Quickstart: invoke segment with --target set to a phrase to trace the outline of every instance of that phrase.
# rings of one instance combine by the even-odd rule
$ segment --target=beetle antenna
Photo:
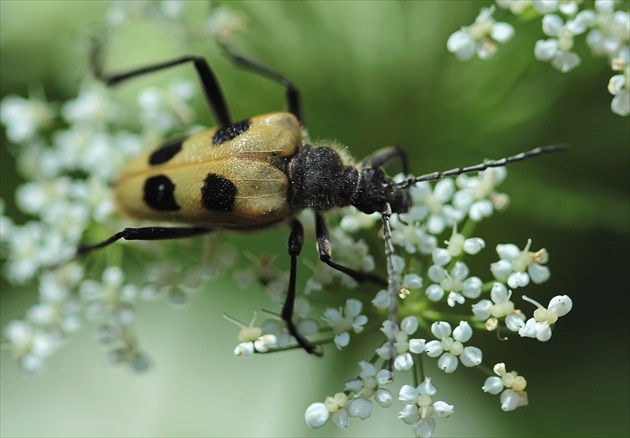
[[[394,249],[392,243],[390,220],[392,213],[391,207],[389,203],[385,203],[385,208],[382,213],[383,231],[386,258],[387,262],[388,290],[390,301],[388,315],[388,320],[391,326],[388,331],[389,357],[389,363],[388,367],[389,371],[393,373],[393,368],[395,356],[395,331],[393,328],[397,325],[398,309],[398,299],[399,287],[397,281],[397,275],[394,264]]]
[[[540,147],[508,157],[497,160],[492,160],[472,166],[456,168],[450,170],[439,172],[434,172],[417,177],[412,177],[394,185],[394,187],[403,188],[407,188],[418,182],[433,180],[438,180],[446,177],[455,176],[465,173],[482,171],[494,167],[501,167],[513,162],[522,161],[526,159],[546,154],[568,151],[568,146],[560,144]]]

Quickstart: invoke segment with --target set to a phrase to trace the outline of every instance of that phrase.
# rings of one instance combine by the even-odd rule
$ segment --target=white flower
[[[458,59],[463,60],[467,60],[471,58],[476,54],[480,59],[486,59],[494,55],[497,49],[497,43],[505,43],[511,39],[514,33],[514,29],[510,24],[501,22],[496,22],[492,16],[494,12],[494,7],[483,8],[473,24],[467,27],[463,27],[458,31],[452,34],[447,41],[447,49],[451,52],[455,54]]]
[[[454,181],[448,177],[437,182],[433,188],[428,182],[421,182],[410,187],[410,193],[415,210],[412,209],[412,213],[424,219],[428,231],[432,234],[436,235],[441,233],[447,226],[451,226],[462,219],[463,215],[448,204],[452,197],[454,192]],[[420,220],[413,216],[405,215],[402,220]]]
[[[390,407],[393,397],[390,391],[383,387],[392,382],[392,373],[384,369],[377,371],[373,364],[362,361],[358,363],[361,369],[358,379],[346,383],[344,392],[339,392],[332,396],[326,397],[324,403],[312,403],[305,412],[305,419],[310,428],[318,428],[324,425],[332,413],[334,425],[341,429],[347,428],[350,416],[364,420],[370,417],[372,412],[372,398],[382,407]]]
[[[630,47],[626,46],[621,52],[621,56],[613,60],[613,69],[616,70],[621,71],[621,74],[614,75],[610,80],[608,86],[608,90],[614,97],[611,103],[611,108],[614,113],[622,116],[626,116],[630,114]]]
[[[348,421],[349,417],[348,408],[349,400],[347,395],[341,391],[332,396],[327,396],[323,404],[320,402],[311,404],[306,410],[305,415],[305,420],[308,426],[312,428],[318,428],[324,425],[332,413],[333,423],[338,429],[344,429],[348,427]]]
[[[343,310],[339,309],[328,308],[324,311],[323,318],[328,325],[333,328],[335,335],[334,341],[339,349],[348,346],[350,339],[350,329],[356,333],[360,333],[368,320],[366,316],[361,314],[362,308],[362,304],[359,300],[353,299],[348,299]]]
[[[389,309],[391,301],[391,294],[386,289],[382,289],[377,292],[375,298],[371,302],[376,308],[381,309]]]
[[[82,318],[80,312],[80,305],[71,292],[83,278],[83,269],[77,262],[71,262],[53,271],[43,272],[39,287],[40,302],[28,310],[27,317],[30,322],[39,327],[60,335],[76,330],[80,327]]]
[[[358,379],[346,383],[344,390],[356,396],[350,400],[348,410],[349,416],[364,420],[371,416],[372,410],[372,399],[383,408],[391,407],[393,397],[390,391],[384,387],[392,382],[393,373],[386,369],[382,369],[377,372],[374,365],[363,360],[359,364],[361,371]]]
[[[630,80],[628,75],[615,75],[610,80],[608,87],[609,92],[615,96],[611,103],[611,110],[615,113],[622,116],[626,116],[630,114]]]
[[[306,410],[305,413],[305,420],[308,426],[312,428],[317,428],[322,427],[329,418],[330,412],[326,408],[325,404],[320,402],[311,404]]]
[[[495,190],[507,176],[507,171],[504,167],[488,168],[480,173],[476,176],[472,176],[465,174],[458,175],[456,179],[456,184],[460,189],[454,194],[453,201],[453,205],[464,214],[467,214],[473,221],[478,222],[492,215],[495,209],[499,211],[505,209],[509,202],[509,197],[504,194],[495,192]]]
[[[501,260],[491,264],[491,272],[497,280],[507,280],[507,284],[513,289],[525,286],[529,284],[530,280],[537,284],[547,281],[550,276],[550,270],[544,265],[548,260],[548,253],[544,248],[534,252],[529,251],[532,242],[529,238],[526,245],[522,251],[514,244],[498,244],[496,250]]]
[[[525,390],[527,383],[526,379],[514,371],[507,372],[504,363],[498,363],[492,368],[498,377],[491,377],[487,378],[482,388],[483,391],[495,395],[501,393],[500,402],[501,400],[501,407],[503,411],[511,411],[517,408],[528,404],[527,392]]]
[[[566,315],[572,308],[572,300],[566,295],[561,296],[556,296],[550,300],[548,307],[544,308],[541,304],[525,296],[521,298],[532,303],[538,307],[534,313],[534,317],[529,319],[524,326],[520,328],[519,333],[522,337],[529,337],[538,339],[539,341],[546,342],[551,338],[552,332],[552,327],[559,317]]]
[[[123,326],[128,326],[132,324],[135,318],[133,304],[135,300],[138,290],[136,286],[132,284],[124,284],[124,274],[121,268],[116,266],[110,266],[103,271],[101,283],[93,280],[86,280],[82,282],[79,289],[81,298],[86,306],[85,312],[87,317],[94,318],[105,316],[105,314],[111,314],[116,324]]]
[[[23,225],[11,227],[11,234],[2,237],[8,248],[8,260],[5,266],[8,278],[15,283],[23,283],[29,280],[43,267],[49,267],[69,258],[75,249],[74,243],[68,240],[70,236],[65,236],[53,228],[41,222],[30,221]]]
[[[447,300],[448,305],[454,307],[457,303],[462,305],[465,301],[465,297],[473,299],[480,296],[482,283],[478,277],[468,277],[470,271],[464,262],[456,262],[450,272],[443,267],[436,264],[431,266],[428,271],[428,277],[436,283],[431,285],[425,290],[426,296],[432,301],[438,301],[442,299],[445,293],[448,293]]]
[[[476,237],[466,239],[464,235],[457,232],[457,226],[454,224],[452,234],[448,241],[446,241],[448,255],[452,257],[458,257],[464,252],[471,255],[474,255],[478,253],[485,247],[485,243],[483,239]],[[437,263],[443,265],[445,264],[439,263]]]
[[[251,356],[254,352],[265,353],[271,348],[277,346],[276,336],[272,334],[263,334],[263,328],[254,325],[257,314],[255,311],[253,317],[248,326],[224,313],[224,318],[240,327],[237,337],[240,342],[234,350],[234,355],[238,357],[243,356],[247,357]]]
[[[210,35],[220,41],[228,42],[232,38],[234,34],[245,29],[247,22],[246,17],[239,12],[221,6],[213,8],[213,9],[207,22],[206,29]]]
[[[518,15],[522,14],[525,10],[529,9],[532,4],[532,0],[496,0],[495,3],[501,8],[505,9],[509,9],[512,14]]]
[[[572,51],[574,43],[573,37],[583,33],[593,24],[595,17],[593,11],[589,10],[585,10],[580,12],[574,17],[565,23],[560,16],[553,14],[548,14],[544,16],[542,22],[543,32],[547,35],[554,38],[537,41],[535,49],[535,56],[538,60],[545,61],[550,61],[554,67],[564,73],[568,72],[578,66],[580,62],[580,58],[576,53]]]
[[[434,417],[447,418],[454,412],[453,406],[441,401],[433,402],[431,397],[436,394],[436,389],[431,383],[431,379],[427,377],[419,386],[415,387],[408,385],[402,385],[399,395],[399,399],[407,405],[399,412],[398,416],[404,423],[410,425],[415,424],[413,431],[417,437],[432,437],[435,430],[436,424]]]
[[[44,368],[46,358],[56,351],[59,347],[61,342],[59,338],[53,334],[42,329],[37,328],[30,324],[24,321],[15,320],[8,323],[4,328],[3,334],[13,355],[17,358],[20,366],[25,371],[31,373],[41,372]]]
[[[90,82],[83,85],[76,99],[66,102],[61,109],[61,113],[64,119],[70,124],[86,124],[93,126],[104,127],[105,124],[111,122],[116,116],[116,109],[111,100],[111,94],[104,84],[96,82]]]
[[[449,323],[442,321],[432,323],[431,330],[434,336],[440,340],[427,341],[425,349],[428,356],[433,357],[441,356],[438,360],[438,367],[447,373],[452,373],[457,369],[458,363],[458,358],[464,366],[471,367],[479,365],[482,361],[482,352],[476,347],[469,346],[465,347],[463,344],[472,338],[472,329],[467,322],[461,321],[452,333],[451,338],[451,327]]]
[[[628,47],[628,42],[630,38],[630,16],[627,10],[615,10],[615,2],[611,1],[596,0],[595,3],[595,13],[593,27],[589,32],[586,38],[586,42],[591,49],[594,55],[607,56],[611,61],[620,56],[622,51]]]
[[[131,2],[124,0],[113,0],[106,11],[106,21],[109,26],[120,26],[133,19],[145,19],[149,17],[159,21],[170,21],[173,26],[179,24],[183,19],[187,2],[183,0],[173,0],[139,1]]]
[[[425,348],[425,340],[416,338],[409,339],[409,336],[415,333],[418,328],[418,320],[413,316],[407,316],[401,322],[400,331],[397,325],[384,320],[381,330],[386,336],[388,341],[376,350],[376,354],[383,359],[388,360],[392,358],[392,346],[389,340],[394,340],[393,350],[394,356],[394,368],[397,370],[410,370],[414,363],[411,353],[418,354],[422,353]]]
[[[46,127],[52,119],[54,115],[54,111],[48,103],[39,98],[32,96],[28,99],[13,95],[8,95],[0,103],[0,121],[7,127],[6,134],[8,139],[15,143],[19,143],[27,141],[36,136],[40,130]]]
[[[412,217],[412,213],[416,210],[425,208],[420,206],[412,206],[410,213],[392,216],[390,225],[392,229],[391,238],[393,244],[402,248],[409,254],[415,254],[419,252],[422,254],[430,254],[437,246],[437,238],[428,232],[426,227]]]
[[[491,292],[491,297],[492,301],[485,299],[472,306],[472,310],[476,317],[482,321],[486,321],[485,328],[490,331],[495,330],[498,326],[498,321],[505,318],[505,323],[508,329],[515,332],[519,330],[524,324],[525,317],[520,311],[515,309],[514,303],[510,300],[512,293],[501,283],[494,282]]]

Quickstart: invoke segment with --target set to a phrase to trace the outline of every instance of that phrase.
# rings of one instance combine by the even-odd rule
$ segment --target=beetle
[[[291,228],[288,241],[290,264],[289,286],[281,314],[289,332],[300,347],[310,354],[321,355],[320,351],[299,333],[292,318],[296,292],[297,260],[304,242],[304,230],[296,215],[305,208],[315,211],[316,245],[320,261],[360,282],[371,282],[387,288],[391,294],[390,319],[395,320],[398,288],[395,276],[389,219],[392,214],[407,212],[412,204],[409,189],[415,183],[496,167],[537,155],[563,150],[563,146],[547,146],[502,159],[467,167],[432,173],[395,182],[381,169],[394,159],[400,159],[404,173],[408,176],[408,164],[405,152],[396,145],[380,149],[357,163],[344,151],[335,145],[311,145],[302,129],[303,121],[299,91],[286,77],[262,64],[236,52],[228,44],[221,44],[223,51],[236,64],[281,84],[285,88],[287,110],[233,122],[215,75],[205,59],[197,56],[186,56],[115,75],[106,75],[98,62],[93,62],[95,76],[109,86],[140,76],[191,62],[198,75],[217,127],[167,142],[156,150],[145,153],[128,164],[113,182],[115,203],[120,214],[133,218],[180,223],[184,226],[126,228],[102,242],[78,248],[77,255],[83,255],[121,240],[157,240],[186,238],[205,234],[217,229],[242,230],[259,230],[287,222]],[[382,216],[387,264],[387,281],[371,273],[361,272],[332,261],[332,246],[323,213],[335,208],[353,206],[363,213],[379,212]]]

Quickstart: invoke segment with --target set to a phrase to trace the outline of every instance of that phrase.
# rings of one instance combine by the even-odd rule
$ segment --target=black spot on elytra
[[[177,203],[174,197],[174,192],[175,186],[167,176],[163,175],[159,175],[148,178],[145,182],[144,187],[144,194],[143,198],[146,204],[153,209],[163,211],[176,211],[181,208]]]
[[[201,199],[202,205],[205,209],[213,211],[227,212],[232,211],[237,193],[237,188],[233,182],[217,174],[209,173],[205,179],[203,187],[201,189],[202,198]]]
[[[250,121],[247,119],[229,126],[217,130],[213,137],[212,142],[213,146],[218,146],[230,140],[231,140],[245,132],[250,128]]]
[[[152,165],[162,164],[170,160],[178,153],[182,150],[183,139],[178,139],[170,142],[164,145],[152,153],[149,157],[149,164]]]

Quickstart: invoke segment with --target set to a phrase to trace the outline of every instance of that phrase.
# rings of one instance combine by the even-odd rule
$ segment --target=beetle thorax
[[[359,173],[355,166],[347,164],[341,154],[332,147],[304,145],[289,164],[288,172],[290,183],[289,202],[294,209],[312,208],[317,211],[325,211],[335,207],[349,206],[358,186],[358,177]]]

